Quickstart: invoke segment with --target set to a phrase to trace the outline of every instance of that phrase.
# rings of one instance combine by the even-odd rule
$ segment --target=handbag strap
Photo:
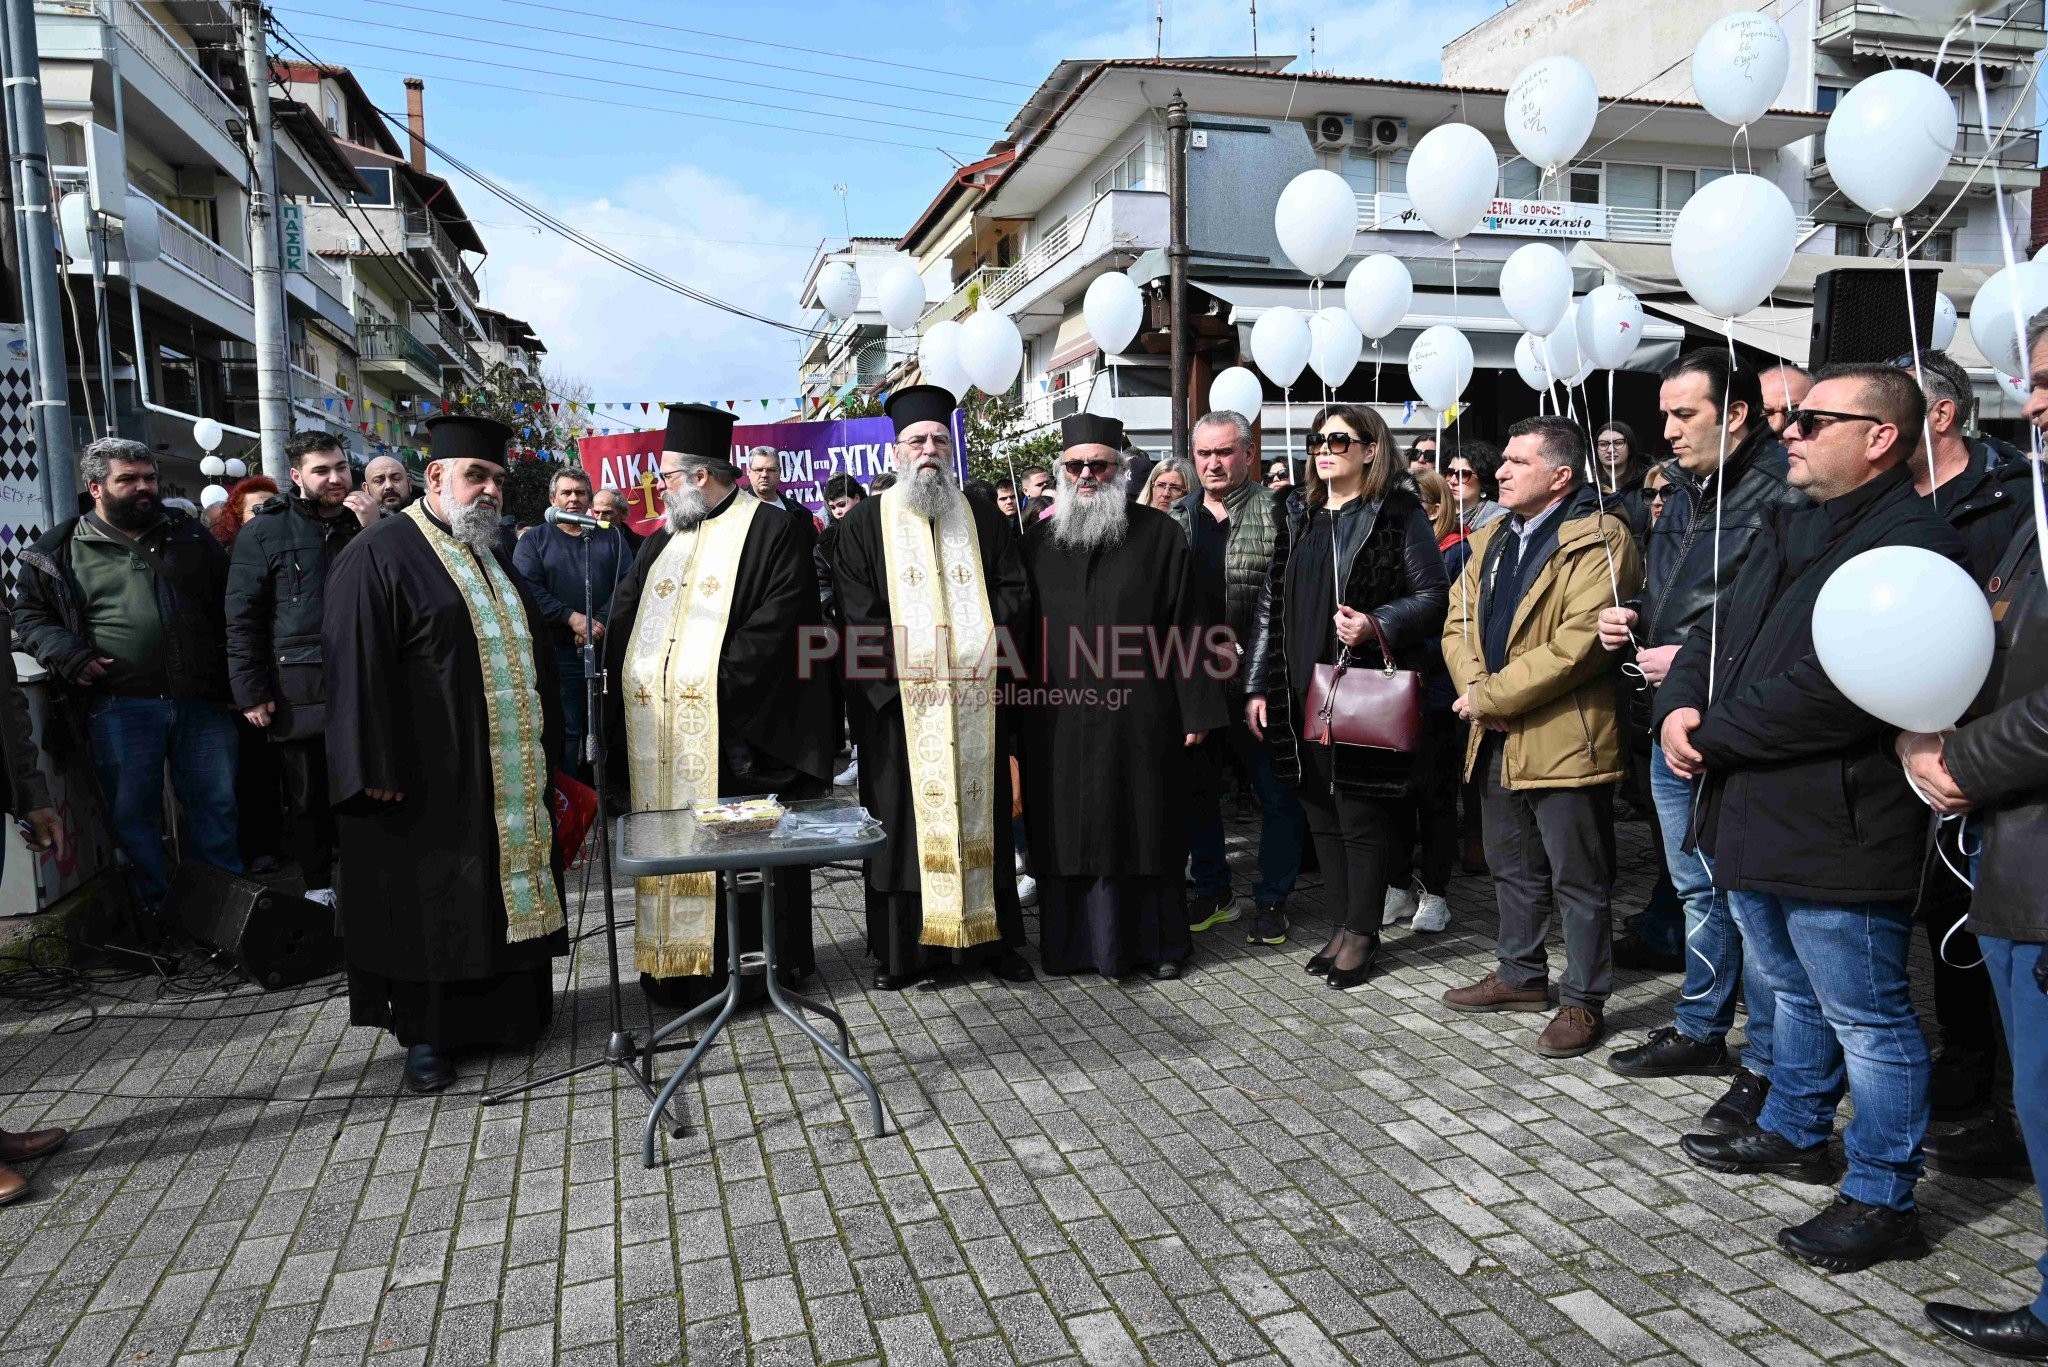
[[[1340,548],[1337,535],[1337,521],[1333,511],[1330,515],[1332,542],[1332,563],[1334,602],[1340,608],[1344,603]],[[1364,615],[1382,656],[1382,673],[1391,679],[1397,668],[1391,650],[1387,645],[1376,617],[1368,611]],[[1342,675],[1351,666],[1351,648],[1340,643],[1340,653],[1336,662],[1337,680],[1341,680]]]

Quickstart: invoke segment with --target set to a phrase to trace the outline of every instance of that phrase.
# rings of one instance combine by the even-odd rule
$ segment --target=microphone
[[[544,514],[544,519],[549,525],[597,529],[607,525],[596,518],[583,514],[575,513],[551,505]]]

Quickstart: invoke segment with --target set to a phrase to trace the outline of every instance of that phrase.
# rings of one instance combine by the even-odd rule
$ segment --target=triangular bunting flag
[[[650,409],[650,404],[644,401],[640,403],[640,408],[643,414],[643,415],[648,413]]]
[[[733,410],[735,407],[735,401],[730,399],[725,402],[729,410]]]
[[[554,413],[559,416],[562,406],[560,402],[554,402],[551,406]]]
[[[324,398],[324,404],[326,409],[331,412],[335,404],[335,400],[332,396]]]
[[[352,413],[354,406],[354,400],[351,398],[344,397],[343,401],[346,411]]]

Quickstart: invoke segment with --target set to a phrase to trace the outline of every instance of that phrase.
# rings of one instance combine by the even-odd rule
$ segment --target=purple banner
[[[733,432],[733,462],[745,472],[750,449],[763,446],[775,448],[781,460],[783,493],[805,505],[824,521],[824,484],[835,475],[849,474],[866,488],[879,473],[894,469],[894,426],[885,416],[853,419],[736,426]],[[958,477],[965,481],[966,453],[963,412],[955,409],[951,421]]]

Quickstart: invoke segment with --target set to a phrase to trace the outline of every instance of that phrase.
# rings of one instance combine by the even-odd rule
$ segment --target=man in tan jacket
[[[1466,769],[1483,775],[1483,830],[1499,906],[1498,967],[1477,983],[1444,993],[1444,1004],[1461,1011],[1544,1011],[1548,1005],[1548,971],[1544,943],[1554,913],[1561,913],[1567,963],[1559,986],[1560,1008],[1535,1046],[1546,1057],[1573,1057],[1590,1051],[1604,1036],[1603,1007],[1612,985],[1612,939],[1609,900],[1614,870],[1613,790],[1625,768],[1613,658],[1598,642],[1599,612],[1639,591],[1640,559],[1621,515],[1602,511],[1597,488],[1580,480],[1588,452],[1581,429],[1565,419],[1538,416],[1511,427],[1499,474],[1500,501],[1512,514],[1479,530],[1461,582],[1452,592],[1443,645],[1460,717],[1473,724]]]

